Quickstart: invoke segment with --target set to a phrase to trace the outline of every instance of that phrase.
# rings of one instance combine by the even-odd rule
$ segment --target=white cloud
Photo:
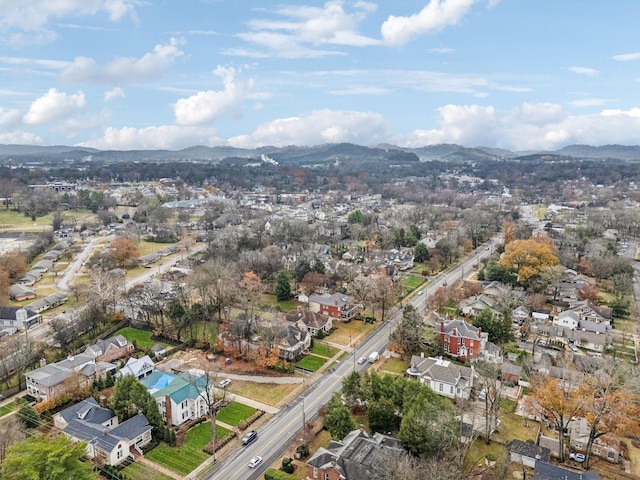
[[[382,36],[385,42],[391,45],[401,45],[407,43],[415,37],[421,35],[440,31],[448,26],[457,24],[468,12],[475,2],[476,4],[479,0],[430,0],[429,4],[423,8],[420,12],[409,16],[389,16],[387,20],[382,24],[381,29]]]
[[[490,146],[520,150],[553,150],[569,144],[581,144],[600,145],[616,143],[621,144],[640,144],[640,107],[627,110],[604,110],[598,114],[584,115],[568,115],[558,104],[538,104],[526,103],[517,108],[509,111],[498,111],[490,106],[466,105],[446,105],[439,109],[440,118],[438,129],[417,130],[406,136],[399,137],[396,141],[399,145],[416,146],[444,143],[456,143],[468,146]]]
[[[48,26],[53,22],[64,18],[94,15],[105,13],[111,21],[118,21],[128,15],[135,19],[134,0],[32,0],[28,1],[20,0],[3,0],[0,10],[0,30],[12,32],[8,40],[12,45],[47,43],[54,41],[57,37],[56,33]]]
[[[476,105],[449,105],[438,108],[440,116],[439,128],[426,130],[416,130],[404,140],[406,144],[412,146],[419,146],[431,144],[450,143],[456,143],[464,145],[493,145],[496,141],[495,131],[498,121],[497,114],[493,107],[484,107]]]
[[[371,144],[391,140],[391,128],[387,121],[379,114],[371,112],[339,111],[325,109],[314,111],[301,116],[278,119],[261,125],[251,134],[234,137],[229,139],[228,143],[234,146],[247,148],[263,145],[272,145],[281,146],[294,144],[301,145],[311,145],[328,143],[349,142],[364,144]]]
[[[352,86],[339,89],[335,89],[328,92],[332,95],[341,96],[364,95],[382,95],[390,92],[388,89],[379,87],[371,86]]]
[[[246,98],[256,98],[251,92],[253,85],[252,81],[244,82],[236,77],[240,72],[233,68],[218,66],[213,73],[223,79],[224,90],[213,90],[201,91],[187,98],[179,99],[173,106],[176,122],[181,125],[197,125],[211,122],[230,110]]]
[[[106,129],[102,137],[77,144],[81,146],[102,149],[126,150],[137,149],[181,149],[196,145],[205,145],[212,146],[224,144],[223,140],[218,137],[215,129],[170,125],[162,125],[143,128],[124,127],[119,129],[111,127]]]
[[[570,102],[570,105],[577,107],[588,107],[601,106],[607,104],[609,100],[598,98],[586,98],[582,99],[576,100]]]
[[[4,131],[0,132],[0,144],[20,144],[31,145],[35,144],[39,145],[44,144],[44,140],[39,136],[30,132],[15,130],[17,131]]]
[[[437,48],[432,48],[428,50],[433,53],[446,54],[450,54],[455,52],[455,49],[447,47],[441,47]]]
[[[597,76],[599,73],[599,71],[595,69],[591,68],[583,67],[569,67],[568,70],[574,73],[591,77]]]
[[[115,87],[112,89],[104,92],[104,101],[106,102],[114,100],[120,98],[124,98],[125,94],[124,90],[120,87]]]
[[[20,112],[16,109],[5,109],[0,106],[0,126],[3,130],[7,130],[14,127],[20,125],[22,120],[22,116]]]
[[[66,119],[85,107],[86,103],[85,97],[82,91],[70,95],[52,88],[48,92],[33,102],[28,111],[23,118],[24,123],[31,125],[37,125],[48,124]]]
[[[172,37],[168,45],[159,44],[155,46],[153,52],[147,53],[140,58],[130,57],[121,57],[104,66],[99,66],[91,57],[76,57],[73,62],[60,71],[60,80],[67,83],[80,82],[113,83],[127,83],[150,79],[159,78],[175,59],[184,54],[178,47],[179,41]]]
[[[612,57],[614,60],[621,61],[629,61],[640,60],[640,52],[635,52],[633,53],[616,55]]]
[[[370,2],[358,1],[352,4],[353,12],[347,12],[344,8],[345,0],[329,0],[321,7],[302,5],[287,5],[279,7],[272,12],[281,18],[275,20],[267,19],[255,19],[247,22],[252,31],[236,34],[238,38],[253,44],[255,48],[233,48],[225,50],[225,54],[260,56],[275,56],[287,58],[315,58],[341,53],[317,47],[323,45],[362,47],[380,44],[379,40],[359,34],[357,25],[370,13],[376,10],[376,5]]]

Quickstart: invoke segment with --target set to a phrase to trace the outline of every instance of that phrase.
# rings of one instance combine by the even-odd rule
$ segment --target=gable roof
[[[111,452],[123,439],[132,440],[152,429],[146,417],[141,413],[121,423],[113,428],[105,427],[104,423],[108,422],[116,416],[112,410],[100,406],[94,398],[90,397],[58,413],[65,421],[67,425],[63,430],[66,434],[80,440],[84,440],[88,442],[94,442],[97,447],[106,452]]]
[[[296,322],[300,320],[308,327],[317,329],[321,329],[327,325],[331,321],[331,317],[327,315],[322,314],[318,312],[313,312],[306,309],[290,312],[285,314],[286,320],[292,322]]]
[[[107,338],[107,339],[98,340],[95,344],[89,345],[87,349],[93,351],[97,355],[103,355],[112,347],[117,349],[126,346],[128,343],[127,339],[121,335],[116,336]]]
[[[409,369],[412,375],[418,374],[424,377],[428,377],[435,381],[451,385],[456,385],[461,381],[465,381],[470,380],[473,372],[471,368],[458,365],[450,361],[432,357],[424,357],[413,355],[411,361],[411,365]]]
[[[155,367],[155,364],[148,354],[138,359],[134,358],[130,358],[127,362],[118,373],[120,376],[125,375],[131,375],[137,377],[139,376],[146,364]]]
[[[467,338],[480,341],[481,339],[481,332],[480,328],[474,326],[464,321],[456,319],[442,321],[440,325],[440,332],[449,335]]]
[[[332,294],[324,294],[320,295],[316,294],[309,295],[309,303],[316,303],[324,305],[328,305],[342,307],[350,303],[352,298],[345,294],[336,293]]]
[[[578,472],[560,467],[561,466],[552,465],[544,461],[537,461],[535,465],[533,480],[602,480],[599,475],[592,471],[578,471]]]
[[[550,458],[550,449],[546,447],[542,447],[530,442],[525,442],[518,440],[513,440],[510,442],[509,449],[510,453],[514,453],[530,458],[543,461],[544,462],[549,462]]]

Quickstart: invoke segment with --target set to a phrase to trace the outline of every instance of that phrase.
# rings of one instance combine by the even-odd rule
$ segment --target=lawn
[[[516,439],[523,441],[531,440],[535,442],[539,423],[528,419],[525,427],[524,418],[514,413],[506,413],[499,416],[500,421],[501,423],[498,429],[498,432],[494,434],[493,438],[504,443]]]
[[[349,346],[350,342],[354,343],[361,340],[372,332],[376,328],[376,324],[367,323],[353,319],[352,321],[343,323],[343,321],[334,325],[335,328],[328,338],[332,343],[336,343],[340,345]]]
[[[48,214],[33,221],[30,217],[26,216],[22,213],[11,210],[0,209],[0,229],[5,230],[25,231],[40,232],[44,229],[51,230],[53,221],[53,213]],[[63,212],[65,216],[71,216],[80,220],[94,215],[88,210],[75,210]]]
[[[488,445],[481,439],[476,439],[471,445],[464,461],[463,468],[463,472],[466,473],[471,472],[475,467],[484,466],[484,461],[487,455],[493,456],[499,461],[505,457],[507,453],[505,446],[495,442]]]
[[[338,353],[339,349],[315,341],[312,350],[313,353],[320,356],[331,358]]]
[[[139,348],[149,349],[157,343],[159,343],[165,346],[169,346],[169,345],[151,339],[152,333],[151,331],[142,330],[131,327],[126,327],[122,329],[115,332],[113,336],[120,335],[124,336],[128,341],[132,343],[135,341]]]
[[[310,442],[309,447],[310,452],[314,452],[321,447],[326,448],[331,440],[331,434],[326,430],[321,430],[315,438]],[[306,480],[308,471],[305,460],[294,460],[295,470],[293,476],[300,480]]]
[[[172,478],[159,472],[158,471],[139,462],[134,462],[123,469],[122,472],[129,478],[133,480],[172,480]]]
[[[382,366],[382,371],[397,374],[402,374],[410,367],[410,362],[406,360],[395,358],[391,358]]]
[[[295,364],[296,366],[303,369],[314,372],[320,369],[327,361],[327,359],[313,355],[308,355]]]
[[[235,427],[241,420],[245,420],[253,415],[256,411],[256,409],[237,402],[231,402],[219,411],[216,418],[222,422]]]
[[[283,312],[289,312],[297,309],[299,304],[296,300],[292,299],[284,301],[278,301],[274,295],[268,294],[263,294],[260,299],[260,306],[268,308],[274,308],[279,310]]]
[[[16,405],[14,401],[0,407],[0,417],[7,415],[16,409]]]
[[[160,444],[145,455],[147,459],[181,475],[186,475],[196,468],[210,456],[201,449],[211,440],[211,435],[210,422],[204,422],[188,430],[184,443],[181,447],[172,447],[164,443]],[[217,425],[217,439],[225,438],[231,432]]]
[[[276,406],[286,397],[299,387],[299,384],[275,384],[259,383],[243,381],[234,381],[228,388],[231,392],[272,406]]]
[[[406,293],[407,292],[412,292],[425,282],[425,279],[420,277],[408,276],[410,277],[404,277],[403,280],[404,285]]]
[[[151,242],[144,240],[140,240],[137,244],[137,249],[140,257],[154,253],[170,246],[175,244],[173,243],[165,243]]]

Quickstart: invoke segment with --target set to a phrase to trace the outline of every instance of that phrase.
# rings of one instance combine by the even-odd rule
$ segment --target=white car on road
[[[249,468],[254,468],[263,461],[261,456],[256,456],[248,463]]]

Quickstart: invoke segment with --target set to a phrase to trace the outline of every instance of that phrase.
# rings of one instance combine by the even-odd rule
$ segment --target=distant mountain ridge
[[[0,162],[38,162],[74,160],[114,162],[193,161],[218,162],[225,159],[260,159],[263,154],[282,164],[301,166],[314,166],[339,162],[356,163],[364,159],[378,163],[386,163],[390,165],[407,164],[418,161],[478,161],[485,160],[544,161],[568,161],[572,159],[617,159],[629,161],[640,161],[640,145],[606,145],[602,146],[570,145],[554,151],[538,151],[516,152],[503,149],[487,147],[467,147],[456,144],[441,144],[412,148],[386,144],[366,146],[349,143],[335,143],[311,146],[298,146],[294,145],[282,147],[268,146],[251,149],[223,146],[212,147],[197,145],[179,150],[101,150],[90,148],[59,145],[53,146],[19,145],[0,145]]]

